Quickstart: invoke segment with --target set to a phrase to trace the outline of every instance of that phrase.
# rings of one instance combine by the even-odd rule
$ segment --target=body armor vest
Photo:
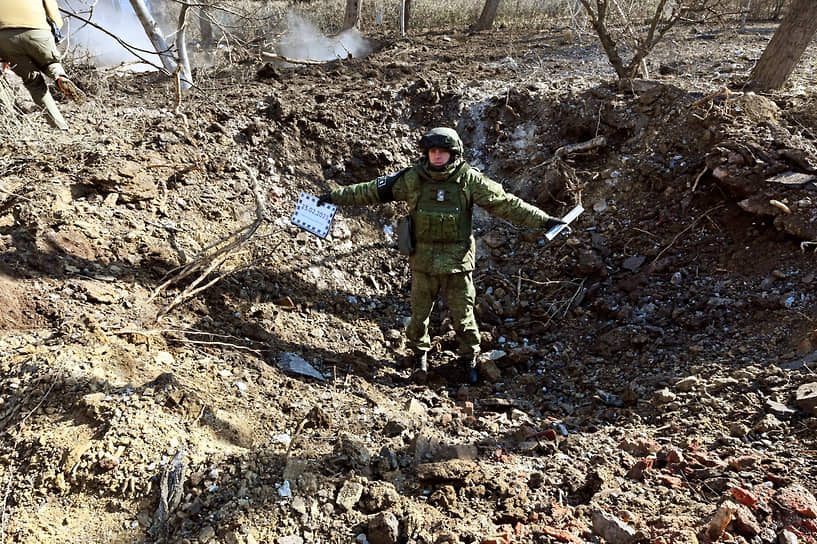
[[[468,168],[467,164],[463,164],[448,180],[438,181],[428,178],[417,172],[419,187],[419,193],[416,203],[411,213],[414,223],[414,231],[417,242],[460,242],[468,240],[471,236],[472,224],[472,211],[469,196],[466,192],[466,183],[457,183]]]

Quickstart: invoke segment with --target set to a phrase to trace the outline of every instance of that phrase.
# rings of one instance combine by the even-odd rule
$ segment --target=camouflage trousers
[[[460,356],[472,356],[480,352],[480,337],[474,313],[475,289],[471,271],[453,274],[433,275],[412,270],[411,301],[412,315],[406,329],[408,344],[414,351],[428,351],[431,346],[428,329],[432,310],[438,297],[442,298],[450,312],[459,347],[458,352]]]
[[[55,80],[66,75],[65,71],[60,61],[60,54],[55,43],[53,36],[49,30],[33,29],[10,28],[0,30],[0,59],[9,63],[13,71],[20,77],[35,103],[45,109],[52,122],[60,128],[67,128],[67,125],[59,111],[54,100],[49,91],[44,74]]]

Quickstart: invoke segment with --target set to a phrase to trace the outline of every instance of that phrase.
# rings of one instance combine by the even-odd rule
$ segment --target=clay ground
[[[75,65],[72,72],[91,97],[85,105],[60,104],[74,130],[55,135],[33,113],[9,122],[0,149],[0,473],[4,542],[445,543],[520,542],[816,542],[815,305],[817,107],[811,91],[816,50],[810,47],[786,90],[765,97],[744,92],[741,85],[771,36],[772,25],[754,25],[744,35],[720,28],[678,27],[650,58],[651,80],[618,83],[592,35],[558,29],[473,33],[418,32],[406,38],[371,36],[376,49],[370,56],[313,66],[264,64],[256,53],[194,74],[198,87],[175,106],[173,84],[157,74],[123,75]],[[398,171],[416,158],[416,142],[425,129],[439,125],[456,126],[466,143],[468,160],[510,190],[557,216],[580,203],[586,208],[569,233],[554,239],[476,212],[478,315],[483,337],[482,383],[468,388],[454,361],[455,342],[443,306],[434,315],[430,381],[417,385],[403,363],[402,328],[409,310],[410,273],[392,237],[402,205],[340,209],[330,236],[322,240],[289,223],[300,190],[312,193]],[[176,296],[195,287],[202,270],[166,285],[182,266],[212,252],[212,245],[256,221],[258,199],[267,208],[264,221],[206,277],[219,280],[170,308]],[[557,149],[601,136],[604,144],[584,152],[556,154]],[[312,377],[284,369],[292,361],[307,363],[320,374]]]

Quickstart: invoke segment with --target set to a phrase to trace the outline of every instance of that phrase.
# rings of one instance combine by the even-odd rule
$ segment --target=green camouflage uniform
[[[504,191],[502,186],[468,165],[462,158],[457,158],[442,171],[433,171],[426,156],[411,167],[396,174],[341,188],[330,193],[332,203],[339,205],[368,205],[393,201],[407,201],[414,226],[416,249],[409,259],[412,272],[411,302],[412,314],[406,332],[409,345],[417,352],[429,351],[430,347],[428,328],[431,311],[439,294],[450,310],[459,345],[459,356],[472,357],[480,351],[479,332],[474,315],[475,291],[472,275],[475,264],[475,242],[472,232],[472,212],[474,203],[492,214],[515,223],[536,228],[544,228],[553,218],[541,210]]]

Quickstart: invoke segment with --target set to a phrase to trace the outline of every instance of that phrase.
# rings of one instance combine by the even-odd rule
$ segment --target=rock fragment
[[[633,527],[611,514],[601,509],[597,509],[592,512],[593,532],[601,537],[607,542],[614,542],[618,544],[631,544],[638,541],[637,532]]]
[[[370,544],[396,544],[399,536],[399,522],[392,512],[382,512],[374,516],[369,520],[367,537]]]

